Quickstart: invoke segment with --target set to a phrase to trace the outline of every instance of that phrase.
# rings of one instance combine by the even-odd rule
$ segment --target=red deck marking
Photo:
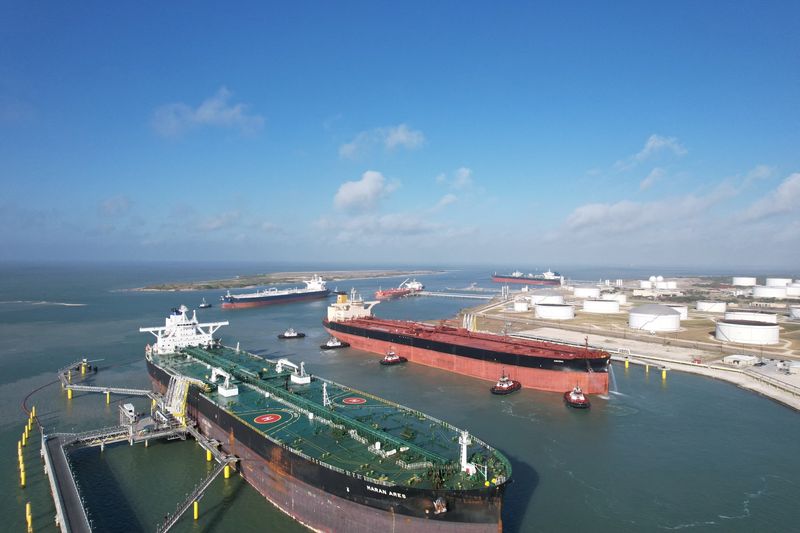
[[[254,419],[254,422],[258,424],[269,424],[274,423],[278,421],[282,418],[281,415],[277,414],[270,413],[268,414],[260,415]]]
[[[342,403],[350,405],[355,405],[362,404],[366,403],[366,399],[359,397],[349,397],[342,400]]]

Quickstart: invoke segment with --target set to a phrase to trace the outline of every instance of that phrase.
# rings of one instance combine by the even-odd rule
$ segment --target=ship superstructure
[[[280,303],[323,298],[327,297],[330,293],[323,278],[315,274],[310,280],[304,280],[305,288],[298,288],[280,289],[273,287],[251,293],[233,294],[229,291],[221,298],[223,309],[228,309],[256,307]]]
[[[384,319],[372,316],[372,310],[378,301],[364,302],[359,299],[348,300],[346,296],[340,296],[336,303],[330,305],[323,325],[330,334],[350,344],[352,348],[383,355],[390,349],[412,362],[492,381],[506,368],[512,369],[515,378],[523,387],[562,393],[579,384],[586,393],[608,393],[609,353],[599,350],[474,331],[470,329],[408,321]]]
[[[508,274],[498,274],[496,271],[492,276],[492,281],[499,283],[508,283],[545,286],[558,286],[563,284],[563,277],[558,272],[554,272],[548,269],[547,271],[540,274],[534,274],[530,273],[526,274],[518,270]]]
[[[283,359],[274,362],[207,338],[205,324],[197,324],[193,341],[187,334],[180,346],[163,342],[165,334],[147,352],[147,366],[155,388],[167,396],[184,398],[184,406],[172,406],[207,437],[219,441],[224,452],[240,458],[242,476],[276,506],[313,529],[325,531],[442,531],[463,532],[500,530],[503,493],[512,472],[507,459],[483,441],[443,421],[367,393],[306,373],[303,365]],[[186,390],[182,396],[169,391]]]

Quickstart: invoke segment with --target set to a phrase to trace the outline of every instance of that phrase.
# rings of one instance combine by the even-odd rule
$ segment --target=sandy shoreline
[[[444,270],[359,270],[355,271],[329,271],[307,272],[281,272],[240,276],[233,278],[187,282],[179,282],[158,284],[124,290],[142,292],[181,292],[222,289],[251,289],[262,286],[280,284],[300,283],[316,274],[322,277],[329,282],[337,282],[353,280],[375,279],[399,277],[405,276],[409,277],[427,275],[438,275],[448,272]]]

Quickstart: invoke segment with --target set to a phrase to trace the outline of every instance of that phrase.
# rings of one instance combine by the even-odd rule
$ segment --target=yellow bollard
[[[665,368],[663,368],[661,374],[661,376],[662,380],[666,380],[667,373],[667,369]]]
[[[81,363],[80,367],[81,371],[81,375],[85,375],[86,369],[86,365],[85,363]]]
[[[195,500],[193,504],[193,510],[194,520],[198,520],[199,518],[199,502]]]
[[[224,468],[224,478],[227,479],[230,477],[230,467],[231,466],[227,465]]]
[[[106,391],[106,404],[109,405],[110,403],[110,391]]]
[[[24,428],[24,432],[26,439],[29,438],[29,429],[27,425]]]
[[[210,450],[206,450],[206,460],[207,462],[211,462],[212,460],[212,453]]]
[[[23,431],[22,438],[22,446],[26,446],[27,444],[27,438],[24,432]]]
[[[24,470],[20,472],[20,485],[23,489],[26,485],[26,475]]]
[[[72,399],[73,395],[72,389],[70,388],[68,388],[67,391],[67,397],[70,401]]]
[[[648,373],[649,373],[649,364],[646,364],[645,367],[645,372]]]
[[[35,418],[36,414],[36,406],[34,405],[31,410],[31,417],[34,418]]]
[[[18,440],[18,452],[20,456],[22,452],[22,445],[21,440]]]
[[[27,531],[30,533],[32,532],[32,517],[31,506],[30,502],[26,502],[26,517]]]
[[[627,369],[629,368],[629,360],[627,357],[625,360],[625,365],[624,363],[625,369]]]

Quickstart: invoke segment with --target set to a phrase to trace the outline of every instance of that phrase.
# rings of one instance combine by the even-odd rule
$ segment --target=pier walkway
[[[54,498],[57,523],[63,533],[90,533],[91,529],[85,509],[71,470],[62,441],[59,437],[49,437],[42,435],[42,450],[45,463],[45,468]]]

